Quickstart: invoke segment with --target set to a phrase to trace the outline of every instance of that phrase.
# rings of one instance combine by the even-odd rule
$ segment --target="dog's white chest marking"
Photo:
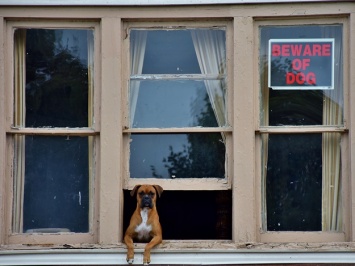
[[[152,227],[151,225],[147,225],[148,215],[148,208],[145,208],[141,210],[140,214],[142,219],[142,223],[136,227],[135,231],[138,233],[138,239],[147,239],[150,237],[150,233],[152,229]]]

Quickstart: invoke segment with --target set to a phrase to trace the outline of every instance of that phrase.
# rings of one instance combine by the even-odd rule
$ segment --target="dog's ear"
[[[132,197],[135,196],[136,192],[139,188],[141,185],[136,185],[130,193],[130,194]]]
[[[161,186],[157,185],[153,185],[153,186],[156,190],[158,194],[159,198],[160,197],[163,191],[163,188]]]

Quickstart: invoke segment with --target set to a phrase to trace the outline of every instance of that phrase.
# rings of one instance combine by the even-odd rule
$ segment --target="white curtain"
[[[341,188],[341,150],[340,143],[341,135],[338,133],[323,133],[322,146],[323,181],[322,182],[322,231],[340,231],[342,227]],[[325,28],[324,37],[333,37],[335,40],[335,62],[334,85],[334,89],[324,91],[323,114],[323,125],[331,125],[336,126],[342,124],[343,110],[343,86],[341,77],[343,72],[342,59],[342,34],[338,27],[334,28]]]
[[[14,52],[15,60],[14,64],[15,100],[15,126],[25,126],[25,100],[26,70],[26,30],[22,29],[17,29],[14,36]],[[14,233],[22,233],[23,225],[24,184],[25,168],[25,136],[18,135],[14,137],[15,139],[15,150],[14,181],[14,207],[12,224]]]
[[[143,65],[145,52],[146,49],[147,31],[141,30],[132,30],[131,33],[130,53],[131,59],[131,75],[142,74]],[[140,81],[131,81],[130,86],[130,127],[133,127],[133,123],[134,119],[138,96],[139,93]]]
[[[88,60],[88,126],[89,128],[93,126],[93,120],[94,112],[93,108],[94,98],[94,34],[92,30],[87,30]],[[93,156],[94,152],[94,137],[89,135],[88,140],[88,152],[89,174],[89,206],[93,206],[94,202],[94,196],[93,198],[94,192],[94,182],[93,184],[94,176],[94,160]],[[93,217],[93,208],[89,208],[89,213],[90,221]]]
[[[191,34],[199,65],[202,74],[208,74],[221,75],[225,74],[226,68],[226,58],[225,35],[224,31],[220,30],[202,29],[191,30]],[[205,84],[208,95],[219,126],[226,126],[226,115],[225,92],[225,79],[219,80],[206,80]],[[224,141],[224,134],[222,134],[223,139]]]

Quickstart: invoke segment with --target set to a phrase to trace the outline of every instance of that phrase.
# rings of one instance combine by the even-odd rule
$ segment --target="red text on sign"
[[[310,67],[310,60],[309,58],[305,58],[301,60],[302,59],[297,58],[292,61],[292,68],[295,70],[302,70],[300,69],[305,70],[309,65]]]
[[[286,84],[288,84],[288,85],[297,83],[298,85],[302,85],[306,83],[311,85],[315,85],[316,83],[316,77],[314,73],[312,72],[310,72],[306,74],[302,72],[295,73],[289,72],[286,75]]]
[[[272,44],[272,56],[331,56],[331,44],[327,43],[321,44],[291,44],[285,43],[287,44]]]

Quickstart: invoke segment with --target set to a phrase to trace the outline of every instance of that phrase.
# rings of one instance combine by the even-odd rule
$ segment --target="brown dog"
[[[164,189],[158,185],[136,185],[129,195],[134,196],[136,193],[137,203],[136,208],[130,220],[130,223],[125,233],[124,241],[127,246],[127,263],[132,264],[134,260],[134,249],[133,240],[136,240],[146,242],[150,242],[145,247],[143,258],[143,264],[147,266],[150,262],[150,251],[153,247],[162,242],[162,231],[156,206],[157,195],[160,196]]]

